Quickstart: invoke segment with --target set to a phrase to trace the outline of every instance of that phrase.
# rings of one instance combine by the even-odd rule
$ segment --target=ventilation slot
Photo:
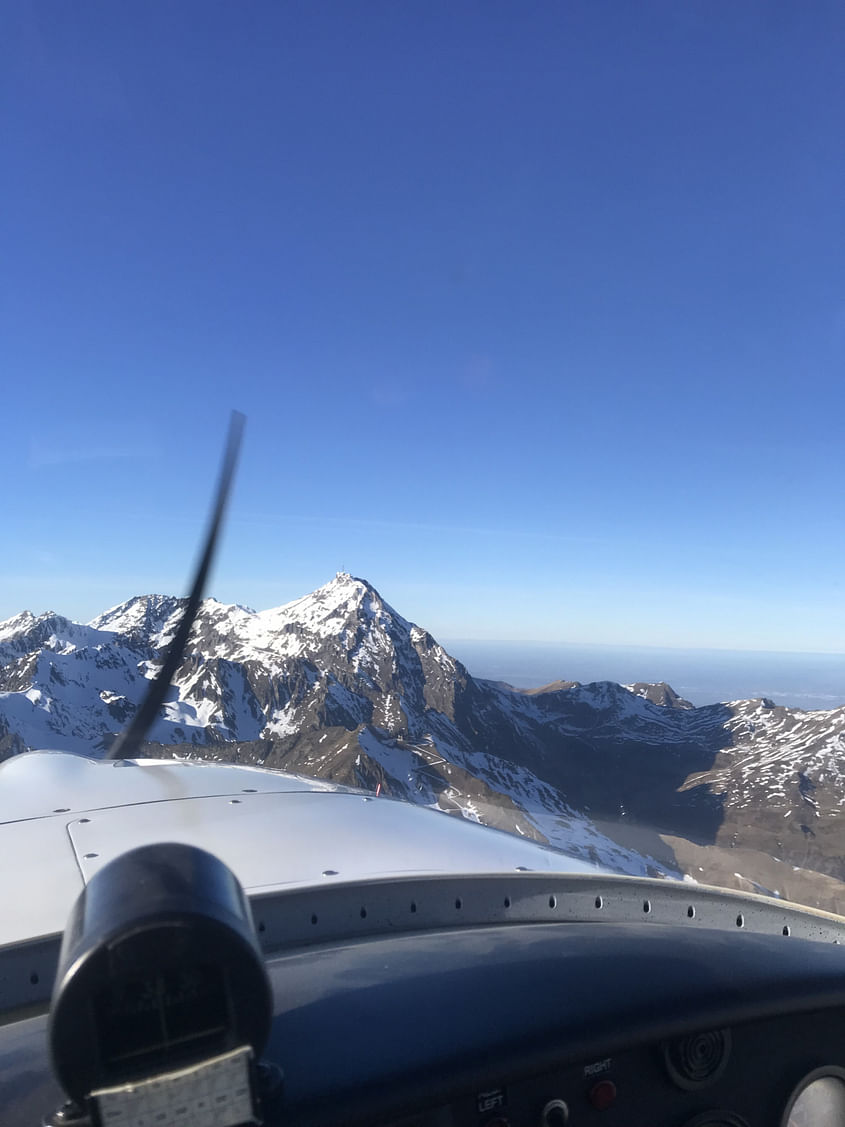
[[[677,1087],[689,1091],[705,1087],[716,1081],[726,1066],[730,1050],[730,1030],[724,1029],[695,1034],[664,1043],[663,1048],[664,1063],[670,1078]]]

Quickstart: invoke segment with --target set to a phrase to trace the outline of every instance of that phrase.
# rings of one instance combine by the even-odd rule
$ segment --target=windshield
[[[0,758],[46,748],[99,757],[134,714],[178,622],[230,406],[248,415],[244,454],[218,561],[175,683],[150,733],[146,754],[239,762],[320,777],[492,825],[618,872],[691,880],[768,894],[845,913],[845,617],[843,512],[845,93],[845,15],[839,6],[584,3],[476,6],[426,3],[28,6],[6,14],[3,54],[4,480],[0,645]]]

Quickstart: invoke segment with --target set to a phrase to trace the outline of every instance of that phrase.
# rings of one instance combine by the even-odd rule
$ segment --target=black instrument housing
[[[64,934],[50,1012],[49,1041],[53,1069],[62,1087],[72,1099],[82,1101],[95,1090],[142,1079],[249,1044],[257,1060],[268,1037],[272,1016],[272,996],[248,901],[233,873],[215,856],[191,845],[167,843],[139,847],[122,855],[95,874],[74,905]]]

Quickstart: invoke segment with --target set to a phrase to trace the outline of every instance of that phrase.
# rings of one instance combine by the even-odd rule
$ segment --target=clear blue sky
[[[839,2],[405,1],[54,3],[5,5],[0,50],[2,113],[0,356],[2,387],[0,619],[27,607],[84,619],[137,592],[183,592],[205,520],[230,407],[248,414],[247,446],[210,594],[264,608],[312,590],[341,567],[370,579],[399,610],[441,636],[845,651],[845,9]]]

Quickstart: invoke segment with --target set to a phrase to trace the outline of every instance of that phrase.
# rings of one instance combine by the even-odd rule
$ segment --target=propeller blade
[[[189,633],[198,611],[230,490],[239,453],[246,416],[233,410],[230,420],[227,442],[221,470],[215,503],[203,551],[190,593],[187,605],[162,667],[150,685],[136,714],[126,730],[119,735],[105,755],[105,759],[127,759],[136,757],[146,734],[156,718],[174,674],[180,662]]]

